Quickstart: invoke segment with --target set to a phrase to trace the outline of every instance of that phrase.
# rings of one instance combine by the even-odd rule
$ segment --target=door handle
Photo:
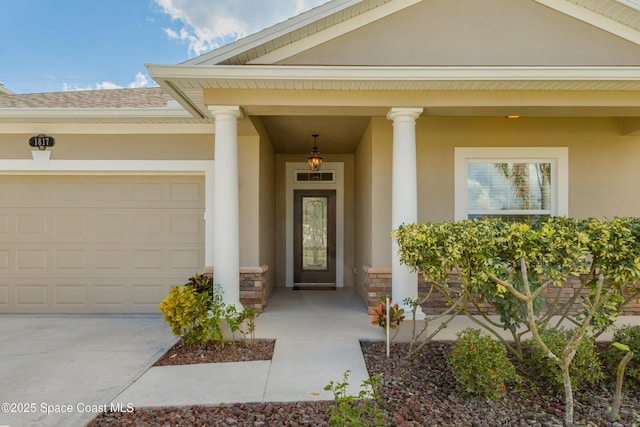
[[[331,260],[335,260],[336,256],[336,252],[332,250],[331,252],[330,250],[329,257]]]

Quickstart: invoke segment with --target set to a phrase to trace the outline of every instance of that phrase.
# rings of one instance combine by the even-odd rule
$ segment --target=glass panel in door
[[[336,244],[336,227],[335,190],[294,190],[294,284],[319,284],[335,286],[336,278],[336,256],[335,252]]]

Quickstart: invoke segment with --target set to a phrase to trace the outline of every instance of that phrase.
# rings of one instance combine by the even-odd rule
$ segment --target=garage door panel
[[[89,220],[88,215],[81,215],[74,213],[60,212],[54,214],[55,234],[61,238],[78,238],[78,236],[83,236],[87,234],[89,230],[88,225]]]
[[[0,271],[4,274],[8,274],[9,270],[9,262],[10,254],[8,249],[0,249]]]
[[[0,283],[0,309],[5,308],[7,308],[9,304],[9,284],[4,284]]]
[[[202,253],[201,251],[193,250],[171,250],[169,255],[170,261],[170,266],[172,270],[183,270],[194,271],[198,266],[203,264]]]
[[[129,230],[127,226],[127,218],[122,213],[112,209],[109,213],[95,213],[95,228],[93,231],[97,238],[104,241],[113,240],[122,240],[127,234]]]
[[[127,251],[123,249],[113,248],[115,249],[99,249],[94,252],[95,267],[98,272],[102,270],[121,271],[127,267],[126,259]]]
[[[159,302],[167,296],[166,287],[155,283],[138,283],[130,288],[130,298],[131,304],[150,308],[157,310]],[[158,301],[158,303],[153,303],[154,301]]]
[[[46,234],[50,231],[49,222],[49,215],[44,213],[40,214],[26,214],[18,216],[18,226],[17,231],[19,235],[29,235],[29,236]],[[41,238],[40,236],[35,238]]]
[[[22,273],[35,272],[42,272],[47,270],[51,264],[49,260],[50,256],[49,251],[42,249],[16,249],[16,257],[15,270]]]
[[[68,176],[36,175],[32,176],[20,175],[13,176],[3,175],[0,180],[0,201],[3,207],[41,208],[46,207],[52,208],[77,207],[80,203],[82,207],[109,208],[116,206],[126,206],[131,208],[164,209],[168,207],[174,202],[179,202],[181,208],[202,208],[205,190],[204,181],[201,176],[167,176],[163,177],[151,176]]]
[[[112,308],[125,306],[128,299],[128,288],[122,284],[117,284],[96,284],[94,288],[94,301],[97,306],[102,306],[103,309],[109,306]]]
[[[185,238],[198,239],[204,233],[203,226],[204,224],[197,214],[186,215],[180,214],[175,214],[170,216],[169,221],[169,232],[176,237],[181,238]]]
[[[132,255],[131,259],[132,263],[131,267],[135,270],[158,270],[162,269],[162,266],[166,264],[163,259],[164,251],[160,250],[146,249],[138,249],[132,251],[131,255]]]
[[[131,231],[137,235],[144,234],[163,235],[164,233],[166,219],[158,215],[146,215],[143,213],[138,213],[138,216],[134,213],[131,217],[130,221],[131,223]]]
[[[166,187],[161,184],[163,183],[153,182],[139,182],[134,184],[133,183],[132,194],[134,200],[142,202],[153,201],[164,201],[166,197],[165,192]]]
[[[85,271],[89,269],[87,262],[87,252],[79,249],[74,249],[70,250],[56,250],[54,258],[54,269],[63,272],[68,270],[77,271]]]
[[[44,177],[39,177],[36,179],[31,179],[27,181],[20,179],[17,182],[16,190],[12,193],[16,196],[9,200],[18,202],[20,206],[30,207],[33,206],[39,206],[44,202],[48,204],[55,200],[52,196],[52,187],[45,182]]]
[[[100,203],[113,206],[116,205],[129,198],[127,194],[128,186],[127,181],[119,181],[115,182],[111,181],[106,182],[101,180],[94,183],[93,189],[88,196],[88,201],[91,206],[94,206]]]
[[[189,277],[204,268],[204,179],[200,176],[53,176],[0,176],[0,187],[8,191],[2,191],[0,209],[0,313],[156,313],[159,302],[165,298],[172,286],[185,283]]]
[[[8,214],[4,214],[6,215],[0,215],[0,237],[5,238],[7,238],[9,233],[9,224],[10,218]]]
[[[54,289],[54,304],[59,307],[67,305],[80,306],[84,306],[88,304],[89,300],[87,295],[88,291],[88,287],[83,283],[74,285],[72,284],[57,284]]]
[[[176,201],[189,201],[196,202],[201,199],[203,194],[204,190],[202,183],[196,182],[173,182],[170,187],[170,194],[171,200]]]
[[[75,206],[86,202],[89,191],[89,184],[85,182],[80,182],[73,177],[69,177],[67,181],[58,182],[54,187],[54,191],[55,199],[60,203],[66,205],[70,203]]]
[[[49,300],[48,296],[49,292],[48,286],[44,281],[40,284],[34,283],[23,283],[18,286],[16,290],[16,304],[24,308],[29,308],[35,306],[43,308],[48,304]]]

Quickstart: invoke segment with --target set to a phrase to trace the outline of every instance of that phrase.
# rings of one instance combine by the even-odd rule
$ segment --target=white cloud
[[[189,54],[196,56],[285,20],[307,10],[327,2],[327,0],[185,0],[155,0],[165,13],[169,15],[176,25],[172,28],[166,28],[165,32],[170,39],[179,40],[187,43]]]
[[[146,87],[155,86],[155,85],[150,84],[148,77],[144,73],[138,72],[135,77],[133,81],[124,86],[118,84],[110,81],[105,81],[99,82],[92,86],[85,86],[74,84],[63,83],[63,91],[75,91],[98,90],[112,89],[131,88],[142,88]]]
[[[146,75],[140,72],[138,72],[135,77],[135,80],[128,85],[129,88],[140,88],[149,87],[150,85]]]

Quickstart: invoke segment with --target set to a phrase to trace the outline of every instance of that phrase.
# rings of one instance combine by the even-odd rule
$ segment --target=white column
[[[223,300],[226,305],[235,305],[237,309],[242,310],[239,297],[240,293],[239,260],[240,256],[239,239],[239,180],[237,120],[243,116],[239,106],[208,106],[215,121],[215,149],[214,188],[214,210],[213,214],[214,232],[214,279],[215,283],[221,284],[224,291]]]
[[[423,112],[423,108],[392,108],[387,115],[387,118],[393,121],[392,183],[392,230],[397,229],[401,224],[413,223],[417,221],[417,178],[416,155],[416,140],[415,125],[417,117]],[[408,314],[410,309],[403,302],[405,298],[418,298],[418,280],[417,273],[413,273],[404,265],[400,263],[397,244],[394,238],[392,244],[392,294],[394,302],[404,307]],[[424,317],[420,309],[416,314],[421,318]]]

